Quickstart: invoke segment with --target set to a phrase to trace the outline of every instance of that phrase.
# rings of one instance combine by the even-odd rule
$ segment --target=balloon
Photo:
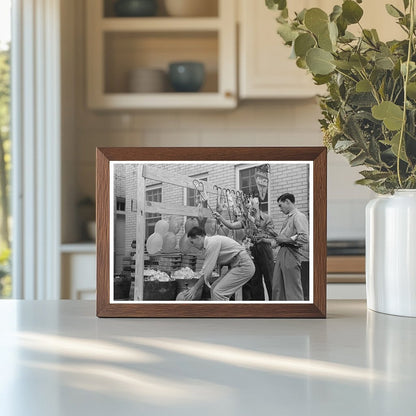
[[[157,233],[161,235],[162,237],[168,232],[169,228],[169,224],[167,221],[163,220],[159,220],[155,225],[155,233]]]
[[[163,238],[160,234],[156,233],[152,233],[154,234],[150,235],[146,243],[146,247],[149,254],[151,255],[155,254],[160,251],[161,251],[163,244]]]
[[[176,234],[180,231],[181,227],[181,223],[179,219],[172,216],[169,221],[169,232]]]
[[[195,227],[199,226],[199,222],[197,218],[189,218],[186,220],[185,227],[185,234],[186,234],[194,227]]]
[[[206,235],[211,236],[215,234],[216,232],[216,226],[217,222],[216,220],[212,218],[208,218],[205,224],[205,229]]]
[[[177,238],[175,234],[173,232],[169,232],[164,236],[163,241],[162,252],[167,253],[169,253],[175,250],[177,242]]]

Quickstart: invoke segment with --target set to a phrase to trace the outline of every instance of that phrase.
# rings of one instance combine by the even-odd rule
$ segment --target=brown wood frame
[[[181,147],[173,148],[128,147],[124,148],[97,148],[96,155],[97,245],[97,298],[96,311],[98,317],[141,317],[248,318],[326,318],[326,252],[327,200],[326,192],[327,186],[327,150],[323,147],[244,147],[234,148],[218,147],[191,148]],[[250,303],[241,303],[227,302],[223,304],[206,302],[207,303],[136,303],[132,304],[110,303],[110,260],[109,256],[110,214],[110,161],[141,161],[150,163],[154,161],[182,161],[180,160],[209,161],[283,161],[313,161],[313,254],[314,258],[313,303]]]

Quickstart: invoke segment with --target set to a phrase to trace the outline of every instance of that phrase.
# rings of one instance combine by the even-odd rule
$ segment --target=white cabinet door
[[[84,253],[63,253],[62,258],[62,299],[83,300],[95,300],[96,296],[96,255],[93,253]]]
[[[292,50],[284,44],[277,32],[277,24],[275,18],[279,13],[267,9],[264,1],[238,0],[240,25],[239,32],[239,98],[301,98],[309,97],[325,92],[324,87],[318,87],[314,85],[311,76],[304,70],[298,68],[294,60],[289,58]],[[376,0],[366,0],[360,6],[364,9],[364,15],[361,22],[364,28],[376,28],[382,41],[386,41],[395,38],[403,38],[404,33],[396,23],[394,18],[388,15],[383,2]],[[303,10],[303,8],[320,7],[328,13],[332,10],[334,4],[342,4],[341,0],[299,0],[288,5],[290,12]],[[399,9],[403,8],[402,0],[393,0],[388,2],[396,5]],[[347,29],[355,33],[360,31],[358,25],[352,25]]]
[[[303,70],[297,67],[295,61],[289,58],[292,50],[284,44],[277,32],[277,24],[275,19],[279,13],[267,9],[264,1],[239,0],[239,13],[240,21],[239,36],[239,92],[241,98],[302,98],[315,96],[323,90],[313,84],[312,77]],[[295,5],[297,11],[305,7],[321,7],[330,10],[330,8],[322,6],[323,1],[303,0],[298,0]]]

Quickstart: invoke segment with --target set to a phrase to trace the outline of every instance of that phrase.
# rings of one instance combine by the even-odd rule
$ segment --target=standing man
[[[207,237],[204,230],[199,227],[193,227],[188,233],[190,244],[200,250],[205,250],[205,258],[203,266],[200,272],[200,277],[198,282],[190,289],[184,295],[185,300],[192,300],[204,282],[211,288],[211,300],[216,301],[228,301],[233,294],[247,282],[249,281],[254,273],[255,269],[254,265],[250,257],[243,247],[231,238],[219,235],[215,235],[211,237]],[[225,275],[218,278],[211,286],[208,280],[217,263],[221,265],[229,265],[229,270]]]
[[[279,236],[274,239],[280,248],[278,253],[274,270],[273,279],[272,300],[286,300],[303,301],[304,297],[301,279],[301,262],[309,260],[308,229],[309,229],[307,217],[295,207],[295,196],[290,193],[286,193],[278,197],[277,202],[281,210],[287,217],[282,226]]]
[[[250,218],[238,220],[234,222],[230,222],[226,220],[219,214],[215,212],[213,215],[217,219],[229,229],[246,229],[246,234],[251,240],[253,244],[250,249],[255,267],[255,272],[252,278],[243,287],[243,299],[252,301],[257,300],[265,300],[263,281],[263,276],[268,294],[269,301],[272,297],[272,281],[274,265],[273,254],[269,238],[274,232],[273,222],[270,216],[259,209],[257,204],[257,210],[252,218],[252,224],[248,224]],[[254,227],[255,234],[249,230]]]

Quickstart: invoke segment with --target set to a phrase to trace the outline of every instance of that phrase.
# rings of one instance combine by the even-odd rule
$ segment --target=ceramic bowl
[[[114,9],[116,16],[123,17],[147,17],[156,15],[157,9],[157,4],[156,0],[118,0],[114,5]]]
[[[204,64],[200,62],[182,61],[184,62],[174,62],[169,64],[169,79],[173,89],[178,92],[196,92],[200,90],[204,82],[205,76],[205,71]]]
[[[165,71],[160,69],[144,68],[137,68],[130,71],[128,79],[128,91],[132,93],[159,93],[167,91],[167,75]]]

